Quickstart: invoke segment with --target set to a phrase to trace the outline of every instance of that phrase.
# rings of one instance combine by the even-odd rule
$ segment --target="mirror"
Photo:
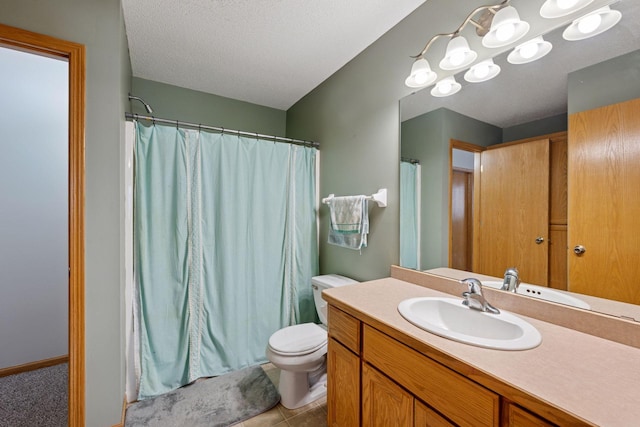
[[[564,26],[548,32],[544,37],[553,44],[553,49],[547,56],[533,63],[521,65],[510,65],[506,59],[508,51],[496,56],[493,61],[502,68],[500,75],[492,80],[479,84],[467,83],[462,77],[465,70],[458,72],[455,77],[462,85],[462,90],[453,96],[442,98],[431,97],[429,88],[418,91],[401,100],[402,129],[401,156],[419,161],[422,169],[421,208],[417,220],[421,223],[418,244],[421,252],[419,269],[428,270],[449,265],[449,196],[450,140],[469,142],[481,147],[488,147],[505,142],[530,138],[567,130],[567,112],[580,111],[578,103],[595,102],[591,98],[606,97],[609,91],[615,91],[615,80],[610,87],[587,88],[588,94],[580,93],[586,89],[578,80],[569,81],[569,73],[578,76],[589,71],[591,65],[605,63],[612,67],[624,62],[631,65],[630,69],[618,71],[637,80],[640,69],[640,51],[637,51],[640,31],[640,3],[620,0],[611,6],[622,13],[622,20],[612,29],[595,37],[577,42],[567,42],[562,37]],[[586,294],[594,310],[618,316],[622,315],[640,320],[640,306],[620,302],[604,301]],[[437,270],[441,274],[454,274],[450,271]],[[544,1],[538,1],[538,9]],[[401,233],[401,248],[404,239]]]

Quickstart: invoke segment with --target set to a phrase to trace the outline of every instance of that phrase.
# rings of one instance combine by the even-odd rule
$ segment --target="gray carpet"
[[[134,403],[127,408],[125,427],[173,427],[177,426],[190,427],[200,427],[229,426],[246,420],[272,408],[279,402],[280,397],[276,388],[261,368],[257,366],[248,368],[221,376],[199,381],[154,398]]]
[[[0,427],[60,427],[67,426],[68,422],[68,364],[64,363],[54,366],[0,378]]]

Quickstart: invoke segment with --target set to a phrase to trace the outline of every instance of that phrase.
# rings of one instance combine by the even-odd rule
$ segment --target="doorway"
[[[477,226],[474,221],[474,211],[477,207],[477,203],[479,179],[475,179],[478,171],[479,173],[480,152],[485,148],[453,139],[450,141],[449,164],[449,267],[460,270],[473,271],[474,231]]]
[[[85,51],[84,46],[74,43],[0,24],[0,46],[18,51],[61,60],[68,62],[68,149],[67,153],[68,165],[67,177],[68,213],[67,253],[68,267],[68,344],[69,375],[68,418],[70,426],[84,426],[84,420],[84,283],[84,137],[85,115]],[[25,126],[29,125],[29,114],[25,118]],[[34,179],[43,179],[41,175]]]

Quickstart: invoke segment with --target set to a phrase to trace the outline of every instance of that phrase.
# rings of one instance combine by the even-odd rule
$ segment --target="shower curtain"
[[[137,364],[140,372],[138,399],[144,399],[172,390],[203,376],[215,376],[265,361],[265,350],[270,334],[284,326],[316,320],[310,277],[318,271],[315,177],[316,148],[159,125],[146,127],[136,122],[134,235],[135,247],[135,271],[138,307],[137,320],[139,347]]]
[[[420,180],[421,166],[417,164],[402,161],[400,167],[401,174],[400,179],[400,266],[415,269],[420,269],[420,249],[419,245],[420,237]]]

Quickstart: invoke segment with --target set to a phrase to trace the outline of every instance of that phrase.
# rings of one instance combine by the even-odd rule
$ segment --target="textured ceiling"
[[[285,110],[311,91],[408,15],[383,43],[384,50],[371,61],[377,72],[385,72],[395,86],[402,87],[399,97],[412,92],[401,83],[411,67],[410,55],[416,54],[434,33],[453,31],[475,7],[484,4],[497,4],[500,0],[398,0],[123,0],[124,15],[134,76]],[[566,111],[568,73],[640,48],[640,0],[594,0],[589,9],[613,2],[613,8],[624,13],[621,22],[612,29],[598,36],[580,42],[567,42],[561,38],[561,20],[545,20],[537,14],[544,0],[510,0],[532,27],[530,34],[549,33],[544,37],[554,45],[550,54],[536,62],[517,66],[506,62],[507,47],[495,60],[502,68],[501,74],[491,81],[475,84],[467,83],[459,72],[455,78],[464,86],[458,94],[445,98],[433,98],[428,87],[401,100],[402,121],[442,107],[500,127],[513,126]],[[472,48],[479,52],[479,58],[491,56],[495,53],[483,47],[470,26],[465,31]],[[434,70],[446,46],[446,40],[438,40],[427,54]]]
[[[123,0],[123,9],[133,72],[134,76],[284,110],[288,108],[343,66],[426,0],[155,0]]]

